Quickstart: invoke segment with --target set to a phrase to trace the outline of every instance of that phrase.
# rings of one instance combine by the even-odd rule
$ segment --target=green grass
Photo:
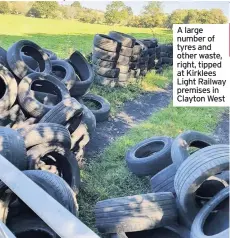
[[[125,154],[129,148],[144,139],[154,136],[162,136],[164,135],[174,137],[185,130],[195,130],[211,134],[219,120],[221,114],[224,110],[224,108],[197,108],[193,107],[181,108],[177,108],[170,105],[168,107],[151,116],[148,120],[130,130],[126,135],[119,138],[113,143],[100,155],[85,167],[81,174],[84,186],[79,195],[80,215],[80,219],[93,229],[95,229],[94,225],[95,219],[94,221],[93,209],[97,201],[116,197],[140,194],[150,192],[149,179],[148,177],[139,178],[128,171],[125,161]]]
[[[72,20],[62,20],[44,19],[30,18],[22,16],[8,15],[0,15],[1,28],[0,39],[0,46],[6,49],[18,40],[27,39],[35,42],[44,48],[47,48],[53,51],[61,58],[66,58],[76,49],[86,55],[90,53],[92,49],[93,40],[95,33],[102,33],[107,34],[109,31],[114,30],[130,34],[138,38],[156,37],[161,43],[172,42],[172,31],[167,29],[162,29],[156,28],[153,32],[149,29],[145,28],[139,28],[93,24],[83,23]],[[111,115],[114,115],[122,106],[125,101],[134,99],[142,92],[146,89],[149,90],[154,88],[154,82],[156,82],[156,86],[164,87],[165,79],[161,79],[162,77],[153,73],[148,75],[148,79],[144,81],[143,88],[141,84],[130,85],[126,88],[119,88],[111,89],[108,87],[102,87],[94,85],[93,86],[90,92],[98,94],[106,98],[111,104]]]

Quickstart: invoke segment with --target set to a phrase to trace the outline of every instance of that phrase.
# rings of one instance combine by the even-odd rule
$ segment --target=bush
[[[8,2],[5,1],[1,2],[0,0],[0,14],[6,14],[10,12],[10,10]]]

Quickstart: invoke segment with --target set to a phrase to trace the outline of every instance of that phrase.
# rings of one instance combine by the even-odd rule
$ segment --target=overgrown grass
[[[212,133],[224,108],[197,108],[190,107],[184,108],[177,108],[170,105],[167,108],[160,111],[149,118],[148,120],[132,129],[124,136],[118,139],[108,147],[105,151],[89,164],[85,168],[81,173],[84,184],[79,196],[80,212],[80,218],[93,229],[95,229],[94,224],[95,221],[93,211],[96,202],[100,200],[122,196],[132,195],[150,192],[149,179],[148,177],[139,178],[128,171],[125,161],[125,154],[129,148],[144,139],[154,136],[166,135],[169,136],[174,137],[185,130],[195,130],[207,133]]]

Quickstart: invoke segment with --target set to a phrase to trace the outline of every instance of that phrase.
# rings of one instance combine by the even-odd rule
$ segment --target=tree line
[[[144,6],[139,16],[134,15],[131,7],[126,6],[124,2],[120,1],[114,1],[107,5],[105,12],[87,8],[81,6],[80,2],[74,2],[70,5],[61,5],[56,2],[43,1],[35,2],[10,2],[2,1],[0,4],[0,14],[15,14],[38,18],[65,19],[72,19],[87,23],[95,23],[112,25],[117,24],[127,26],[148,28],[157,27],[164,27],[171,28],[175,24],[220,24],[227,23],[227,18],[221,9],[202,10],[190,9],[191,10],[183,9],[174,10],[171,14],[166,14],[163,9],[162,3],[153,1]]]

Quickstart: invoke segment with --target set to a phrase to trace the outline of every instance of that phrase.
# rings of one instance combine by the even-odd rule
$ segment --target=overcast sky
[[[207,9],[218,8],[222,9],[225,15],[228,16],[229,12],[229,4],[228,2],[220,1],[210,2],[212,1],[180,1],[182,2],[176,1],[161,1],[163,2],[164,10],[166,13],[170,13],[174,10],[177,9]],[[94,9],[105,11],[106,7],[106,5],[111,1],[85,1],[80,3],[82,6]],[[135,15],[138,15],[146,4],[149,3],[146,1],[124,1],[126,5],[130,6],[132,9]],[[68,2],[69,5],[72,2]]]

